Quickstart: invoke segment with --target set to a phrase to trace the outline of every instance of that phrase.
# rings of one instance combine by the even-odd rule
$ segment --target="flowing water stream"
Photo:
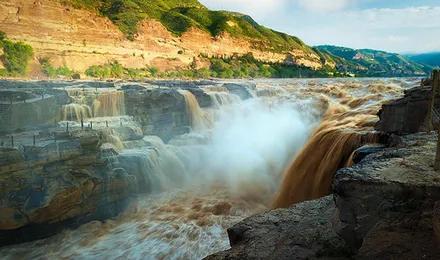
[[[337,80],[258,80],[256,89],[251,89],[254,98],[243,100],[221,87],[206,87],[204,91],[213,99],[213,107],[201,109],[196,98],[189,90],[179,90],[185,99],[192,126],[192,132],[174,138],[166,144],[157,136],[145,136],[142,140],[123,142],[114,139],[116,134],[110,131],[108,143],[114,143],[126,163],[135,158],[136,164],[129,164],[147,180],[151,194],[140,195],[131,202],[127,210],[113,220],[90,222],[74,230],[68,230],[47,239],[1,248],[0,255],[8,259],[98,259],[198,259],[215,252],[229,248],[226,229],[246,217],[274,207],[285,207],[295,202],[316,198],[328,194],[333,173],[346,163],[354,149],[365,143],[375,142],[376,135],[370,132],[377,119],[376,114],[382,103],[401,94],[403,89],[415,82],[410,79],[375,79],[361,80],[341,79]],[[63,113],[64,119],[77,120],[81,117],[115,116],[124,114],[123,99],[118,92],[99,94],[92,100],[76,100],[77,107],[66,107]]]

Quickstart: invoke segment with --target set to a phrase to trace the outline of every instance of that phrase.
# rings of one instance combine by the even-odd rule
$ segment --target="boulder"
[[[378,115],[380,119],[376,125],[375,129],[383,132],[399,134],[398,135],[415,133],[427,130],[427,117],[430,106],[431,94],[431,87],[427,86],[428,87],[418,87],[406,90],[403,98],[395,100],[383,105],[381,110],[379,111]],[[435,100],[436,108],[440,110],[440,95],[438,95]]]
[[[317,200],[300,203],[286,209],[279,209],[270,211],[250,217],[228,229],[228,234],[230,242],[232,248],[228,250],[206,257],[205,259],[311,259],[323,257],[332,257],[340,259],[346,259],[350,254],[344,242],[336,233],[332,227],[332,220],[335,216],[336,210],[332,195]]]

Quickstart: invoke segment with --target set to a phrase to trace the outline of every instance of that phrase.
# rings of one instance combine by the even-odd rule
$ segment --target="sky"
[[[435,51],[440,51],[440,0],[199,0],[206,6],[214,10],[225,10],[241,12],[250,15],[259,23],[267,27],[293,35],[297,36],[310,45],[319,45],[328,44],[356,48],[367,48],[407,54],[412,53],[419,53]]]

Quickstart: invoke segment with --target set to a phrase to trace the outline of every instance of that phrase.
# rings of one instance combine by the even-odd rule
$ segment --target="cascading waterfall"
[[[142,142],[134,145],[129,143],[127,145],[127,149],[122,152],[121,157],[122,165],[126,168],[135,173],[142,192],[154,192],[171,191],[172,189],[183,185],[188,174],[182,162],[175,153],[164,144],[161,139],[155,136],[147,136],[143,138]]]
[[[100,90],[82,89],[76,88],[66,89],[69,96],[73,101],[72,103],[62,106],[61,116],[61,120],[66,121],[78,121],[86,119],[99,117],[120,116],[125,115],[125,109],[124,92],[117,90],[110,89]]]
[[[229,105],[240,102],[241,100],[239,96],[225,92],[208,92],[206,93],[210,96],[213,103],[213,105],[215,108],[219,108],[224,105]]]
[[[62,113],[61,117],[63,121],[79,121],[82,119],[87,119],[92,117],[92,113],[91,108],[87,105],[73,103],[62,106],[62,110],[61,113]]]
[[[362,132],[362,128],[367,128],[372,126],[376,120],[375,116],[359,115],[345,116],[346,108],[340,106],[335,108],[331,106],[324,117],[320,125],[311,136],[308,142],[285,172],[280,191],[274,202],[273,207],[277,208],[282,207],[287,207],[295,203],[318,198],[329,194],[331,190],[331,185],[334,173],[340,168],[346,165],[353,151],[364,144],[371,143],[376,143],[378,139],[376,134],[369,132]]]
[[[93,109],[93,116],[96,117],[113,116],[117,116],[124,115],[125,113],[124,93],[121,91],[107,91],[98,94],[97,96],[93,101],[92,107]]]
[[[311,136],[307,143],[285,171],[280,189],[273,202],[273,208],[287,207],[295,203],[314,199],[328,195],[331,191],[331,185],[334,173],[340,168],[351,164],[351,158],[353,151],[363,145],[378,142],[378,134],[372,131],[374,125],[378,119],[376,115],[382,103],[386,101],[385,96],[394,96],[402,90],[394,84],[367,85],[367,90],[357,91],[357,97],[352,96],[349,91],[356,93],[357,85],[352,86],[348,85],[345,89],[341,86],[331,85],[329,87],[307,90],[312,92],[323,93],[330,95],[324,97],[324,103],[330,104],[320,124]],[[379,90],[389,90],[380,95],[375,93]],[[333,103],[332,99],[336,99],[338,103]]]
[[[186,105],[187,112],[189,117],[192,128],[196,131],[207,128],[212,124],[212,120],[209,116],[209,114],[204,111],[200,108],[199,104],[195,96],[190,91],[186,90],[179,90],[180,93],[184,96]]]
[[[112,129],[105,129],[101,130],[101,144],[105,144],[107,143],[113,145],[113,146],[117,151],[121,151],[124,149],[124,145],[122,141],[116,132]]]

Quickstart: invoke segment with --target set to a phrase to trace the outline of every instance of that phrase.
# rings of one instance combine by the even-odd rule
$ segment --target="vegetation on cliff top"
[[[235,37],[245,37],[249,39],[253,42],[255,48],[279,52],[288,51],[294,49],[301,49],[307,52],[314,52],[312,49],[296,37],[272,30],[258,24],[251,17],[239,13],[223,11],[211,11],[201,4],[196,0],[86,0],[60,0],[64,3],[70,4],[77,8],[83,8],[96,11],[102,15],[107,17],[120,28],[121,31],[130,39],[134,39],[140,22],[145,19],[154,19],[159,21],[171,32],[176,35],[180,35],[193,27],[209,32],[213,36],[218,36],[223,33],[226,32]]]
[[[22,76],[26,74],[29,62],[33,55],[33,51],[32,47],[22,42],[15,42],[8,40],[4,32],[0,32],[0,47],[3,51],[3,53],[0,57],[5,68],[4,70],[0,70],[0,76]]]

